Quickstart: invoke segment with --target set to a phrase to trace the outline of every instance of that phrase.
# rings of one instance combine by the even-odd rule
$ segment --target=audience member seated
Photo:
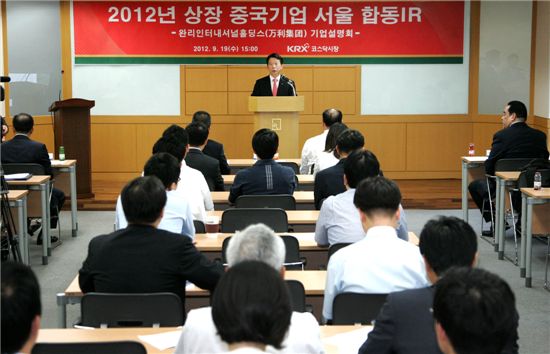
[[[342,114],[339,110],[331,108],[324,111],[322,117],[323,133],[312,137],[306,140],[303,147],[301,155],[302,160],[300,170],[300,174],[311,174],[313,165],[315,163],[316,155],[324,150],[326,138],[330,127],[335,123],[342,123]]]
[[[437,343],[432,312],[434,286],[423,288],[403,291],[389,294],[384,305],[375,322],[374,330],[370,332],[366,341],[359,350],[359,354],[378,353],[408,353],[439,354],[440,350]],[[474,267],[477,262],[477,235],[469,224],[458,218],[442,216],[428,221],[421,232],[419,248],[425,262],[427,276],[431,283],[435,284],[448,269],[455,266],[466,267]],[[502,353],[518,353],[516,320],[514,336],[510,336],[506,347]]]
[[[295,172],[289,167],[283,166],[274,161],[273,158],[278,149],[279,143],[278,135],[272,130],[263,128],[257,131],[254,135],[252,141],[252,146],[255,153],[259,159],[252,167],[239,171],[236,175],[229,196],[229,202],[234,204],[238,196],[245,195],[293,194],[297,184]]]
[[[211,117],[209,113],[205,111],[198,111],[193,114],[192,122],[198,122],[204,124],[208,129],[209,133],[209,137],[205,146],[202,151],[205,154],[218,160],[219,161],[220,171],[222,175],[230,175],[230,170],[224,151],[224,145],[210,138]]]
[[[214,207],[210,191],[205,179],[201,172],[186,165],[184,158],[187,153],[188,146],[187,142],[188,138],[187,132],[182,128],[176,125],[173,125],[166,129],[163,135],[154,145],[152,149],[153,153],[164,152],[170,153],[173,156],[181,163],[180,180],[176,190],[187,200],[191,207],[194,219],[196,220],[205,221],[206,217],[206,210],[214,210]]]
[[[37,339],[40,327],[41,313],[41,307],[40,288],[36,277],[31,268],[23,264],[10,261],[2,262],[1,273],[1,346],[2,353],[21,353],[30,354],[33,347]]]
[[[252,225],[237,233],[231,238],[227,250],[227,259],[230,269],[236,265],[246,261],[258,261],[264,263],[276,271],[280,273],[280,278],[284,278],[284,269],[285,250],[284,241],[269,228],[262,224]],[[202,353],[219,353],[228,351],[228,345],[218,334],[212,319],[212,308],[206,307],[192,310],[188,313],[188,320],[183,331],[175,352],[195,354]],[[269,352],[282,353],[304,353],[315,354],[324,352],[320,337],[319,325],[311,313],[292,312],[290,328],[287,336],[282,345],[282,350],[276,351],[273,347]],[[249,280],[250,284],[258,285]]]
[[[497,354],[502,353],[505,347],[516,332],[517,326],[517,314],[514,294],[508,284],[498,276],[480,268],[452,268],[436,283],[433,306],[433,315],[435,319],[435,330],[439,347],[444,354]]]
[[[324,294],[323,315],[324,319],[328,321],[332,319],[332,307],[334,299],[339,293],[347,292],[384,294],[396,291],[424,287],[428,285],[425,274],[424,263],[417,247],[397,237],[396,228],[400,213],[399,208],[401,196],[398,186],[394,182],[383,177],[379,176],[365,179],[359,183],[355,192],[354,203],[359,210],[360,218],[366,234],[364,239],[346,247],[333,254],[328,264],[326,285]]]
[[[45,144],[31,140],[30,137],[33,133],[34,121],[32,116],[26,113],[19,113],[13,117],[13,126],[15,131],[15,135],[12,139],[1,144],[0,147],[1,163],[34,163],[42,165],[46,175],[50,175],[53,179],[53,172],[47,149]],[[50,212],[51,217],[50,226],[55,229],[57,223],[58,216],[57,211],[63,207],[65,200],[65,194],[57,188],[53,188],[50,203]],[[41,245],[42,239],[40,234],[36,242]],[[56,236],[51,236],[52,242],[58,241]]]
[[[357,130],[348,129],[341,133],[337,138],[336,151],[340,159],[337,164],[321,171],[315,175],[314,188],[314,196],[315,208],[319,210],[323,201],[330,196],[339,194],[346,191],[343,178],[344,176],[344,167],[345,158],[352,152],[359,149],[362,149],[364,145],[364,136]]]
[[[176,190],[180,174],[180,165],[176,158],[167,153],[156,153],[147,162],[144,168],[144,176],[155,176],[160,179],[166,189],[167,200],[162,219],[158,227],[160,229],[188,236],[193,239],[195,233],[195,229],[193,223],[193,215],[190,207],[186,199],[179,193]],[[117,200],[116,211],[116,220],[115,222],[117,230],[127,227],[128,223],[125,217],[120,195]]]
[[[289,294],[285,283],[277,271],[261,261],[246,261],[236,265],[228,270],[220,281],[219,287],[214,293],[212,303],[212,316],[217,332],[223,341],[228,344],[228,351],[234,354],[241,353],[267,353],[267,345],[277,349],[283,349],[283,343],[291,322],[291,306]]]
[[[79,272],[79,285],[83,292],[137,293],[171,292],[179,296],[185,306],[185,285],[187,280],[204,289],[212,291],[223,272],[223,267],[218,263],[211,262],[195,248],[190,238],[157,228],[163,216],[163,210],[167,199],[165,187],[157,177],[149,176],[134,179],[123,188],[121,195],[122,205],[126,219],[129,223],[128,227],[110,234],[97,236],[90,241],[87,256]]]
[[[342,123],[335,123],[329,128],[325,143],[325,147],[323,151],[320,152],[316,155],[313,174],[316,174],[320,171],[333,166],[339,162],[339,156],[336,150],[336,142],[338,137],[341,133],[347,129],[346,125]]]
[[[208,128],[204,124],[197,122],[192,122],[185,128],[189,136],[189,149],[185,159],[186,162],[189,166],[198,170],[203,174],[211,191],[224,191],[224,182],[220,170],[219,161],[203,153],[202,150],[205,146],[207,142],[209,133]]]
[[[374,177],[380,175],[379,163],[375,155],[371,152],[367,150],[356,151],[349,155],[344,164],[344,182],[348,191],[337,195],[329,197],[323,204],[316,224],[315,233],[315,240],[319,246],[331,246],[338,243],[353,243],[362,240],[365,236],[365,232],[362,225],[358,210],[354,205],[355,187],[363,180],[369,177]],[[397,232],[399,238],[408,241],[408,233],[406,219],[404,212],[401,205],[399,205],[400,216],[399,218]]]

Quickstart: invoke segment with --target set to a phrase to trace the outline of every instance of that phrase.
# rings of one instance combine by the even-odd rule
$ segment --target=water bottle
[[[469,146],[468,155],[470,156],[474,156],[475,154],[475,152],[474,143],[470,143]]]
[[[64,161],[65,159],[65,151],[64,146],[60,146],[59,149],[59,159],[60,161]]]
[[[542,186],[542,182],[541,173],[537,171],[534,176],[534,189],[536,190],[540,190]]]

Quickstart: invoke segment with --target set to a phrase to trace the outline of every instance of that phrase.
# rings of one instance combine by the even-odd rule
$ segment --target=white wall
[[[541,117],[550,118],[550,2],[540,1],[537,4],[536,40],[535,73],[535,86],[534,109],[534,115]]]

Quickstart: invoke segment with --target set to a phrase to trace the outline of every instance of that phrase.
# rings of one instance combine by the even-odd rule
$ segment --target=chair
[[[68,343],[37,343],[32,349],[31,354],[72,354],[76,353],[83,354],[116,354],[120,353],[129,354],[146,354],[147,352],[146,348],[140,343],[136,341],[117,341],[115,342],[90,342]]]
[[[330,260],[331,256],[339,250],[353,243],[336,243],[329,247],[328,254],[328,260]]]
[[[183,325],[185,318],[185,312],[180,298],[176,295],[172,293],[148,293],[126,294],[100,293],[88,293],[83,296],[81,304],[81,325],[98,328],[117,327],[167,327]]]
[[[332,325],[353,325],[359,323],[363,325],[371,325],[376,318],[381,308],[385,301],[387,294],[363,294],[359,293],[345,292],[337,295],[333,302],[333,312]]]
[[[295,198],[291,195],[242,195],[237,198],[235,204],[235,208],[279,208],[285,210],[296,210],[296,203]]]
[[[206,233],[206,230],[205,225],[202,221],[198,220],[193,220],[194,227],[195,229],[195,233]]]
[[[286,252],[285,261],[283,264],[287,270],[304,270],[307,261],[304,257],[300,257],[299,246],[298,240],[294,236],[288,235],[282,235],[281,237],[285,245]],[[223,240],[222,245],[222,249],[221,253],[222,257],[222,263],[227,266],[226,250],[230,241],[231,237],[228,237]]]
[[[305,288],[301,282],[296,280],[285,280],[289,293],[291,301],[292,311],[301,312],[306,312],[305,292]]]
[[[42,165],[35,163],[3,163],[2,166],[5,174],[28,173],[35,175],[46,175],[44,168]],[[61,239],[61,227],[59,218],[59,214],[60,210],[55,207],[56,215],[50,215],[50,220],[57,220],[58,231],[58,235],[60,241]],[[53,187],[53,180],[50,180],[48,200],[50,206],[51,202]],[[42,226],[44,226],[44,221],[42,221]]]
[[[224,211],[222,215],[221,226],[222,233],[233,233],[239,230],[242,230],[251,224],[262,223],[273,229],[276,232],[288,232],[288,219],[286,213],[283,209],[275,208],[231,208]]]
[[[297,163],[293,162],[283,161],[277,161],[280,165],[292,168],[295,174],[297,175],[300,173],[300,169]]]

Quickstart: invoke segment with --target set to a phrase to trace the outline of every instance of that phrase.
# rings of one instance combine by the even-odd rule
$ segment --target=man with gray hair
[[[283,240],[264,224],[255,224],[246,228],[232,237],[226,251],[229,268],[241,262],[254,260],[264,262],[278,271],[284,276],[285,269],[283,265],[286,251]],[[205,307],[190,311],[184,329],[177,345],[175,353],[219,353],[228,351],[227,343],[223,342],[217,332],[212,318],[211,307]],[[320,337],[319,325],[312,314],[306,313],[293,312],[288,333],[280,351],[268,345],[267,352],[274,353],[320,353],[324,352]]]

